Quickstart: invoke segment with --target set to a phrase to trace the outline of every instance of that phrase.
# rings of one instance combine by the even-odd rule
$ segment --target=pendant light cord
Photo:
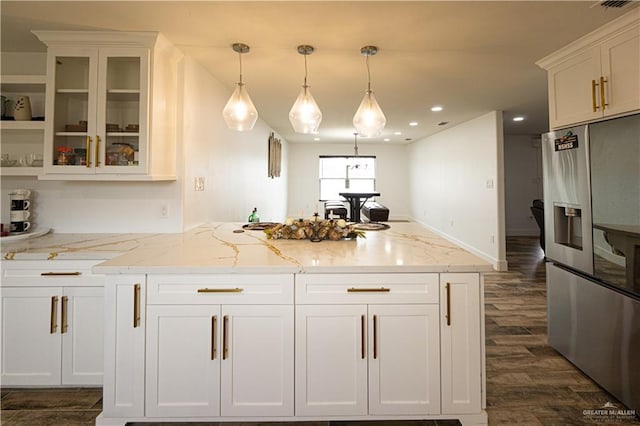
[[[371,92],[371,77],[370,72],[369,59],[370,55],[368,53],[366,56],[366,63],[368,79],[368,92]]]
[[[239,84],[241,85],[243,84],[242,71],[242,53],[240,52],[238,52],[239,57],[239,61],[240,79]]]
[[[305,73],[304,82],[304,88],[306,89],[308,87],[307,82],[308,69],[307,68],[307,56],[305,53],[304,58]]]

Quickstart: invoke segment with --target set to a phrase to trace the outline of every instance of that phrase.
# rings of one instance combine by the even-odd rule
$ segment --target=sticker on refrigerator
[[[565,135],[558,139],[554,139],[555,151],[561,151],[570,149],[574,149],[578,148],[578,135],[574,134],[569,130]]]

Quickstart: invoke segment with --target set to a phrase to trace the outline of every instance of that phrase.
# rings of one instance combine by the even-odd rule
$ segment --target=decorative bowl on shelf
[[[4,160],[4,159],[0,161],[0,167],[12,167],[17,165],[17,160]]]

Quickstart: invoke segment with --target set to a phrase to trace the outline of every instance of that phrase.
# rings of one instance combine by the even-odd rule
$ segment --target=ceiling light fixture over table
[[[361,48],[361,53],[366,57],[366,61],[368,80],[367,90],[363,99],[353,118],[353,124],[358,133],[361,137],[374,137],[380,135],[386,124],[386,118],[375,98],[373,91],[371,89],[371,82],[369,62],[369,57],[375,55],[379,49],[375,46],[365,46]]]
[[[314,47],[307,45],[299,45],[297,48],[298,53],[304,56],[305,72],[304,83],[300,92],[296,100],[289,113],[289,119],[295,132],[304,134],[317,133],[320,124],[322,119],[322,114],[309,89],[310,87],[307,83],[307,56],[314,52]]]
[[[239,131],[248,131],[252,129],[258,118],[258,113],[245,87],[242,77],[242,54],[248,53],[250,49],[248,45],[241,43],[234,43],[231,48],[239,54],[240,77],[235,89],[223,110],[223,117],[228,127],[231,129]]]

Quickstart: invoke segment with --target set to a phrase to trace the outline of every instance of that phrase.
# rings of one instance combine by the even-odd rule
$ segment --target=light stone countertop
[[[243,228],[241,223],[222,223],[203,225],[186,232],[178,234],[53,234],[2,246],[3,259],[109,259],[94,268],[94,272],[105,274],[134,273],[327,273],[437,272],[484,272],[493,270],[490,263],[457,246],[416,223],[392,222],[389,229],[382,231],[366,231],[366,237],[352,240],[312,242],[308,240],[269,240],[262,231],[247,230],[241,233],[232,232]]]

